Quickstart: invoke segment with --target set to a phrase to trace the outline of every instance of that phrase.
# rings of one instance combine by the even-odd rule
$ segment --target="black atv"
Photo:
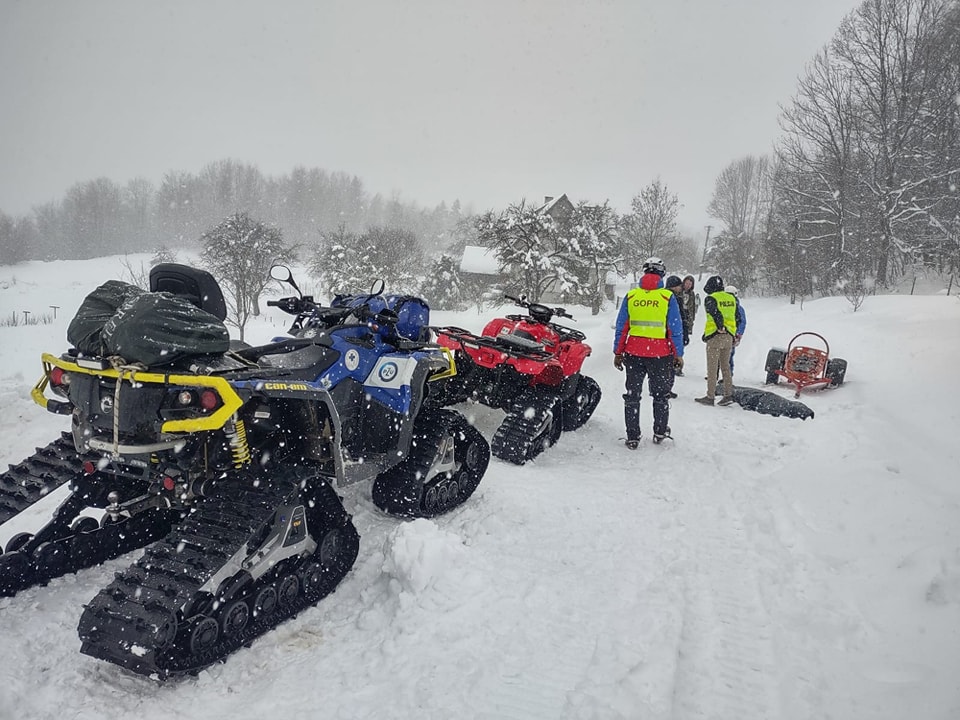
[[[350,570],[358,554],[359,536],[335,488],[371,480],[373,502],[383,511],[399,517],[435,517],[464,502],[476,490],[489,462],[489,444],[459,413],[440,407],[431,386],[456,373],[450,351],[398,332],[399,315],[377,303],[378,291],[349,307],[323,307],[302,294],[267,303],[295,315],[290,335],[257,347],[230,341],[222,324],[226,310],[220,289],[210,274],[183,265],[167,264],[153,268],[150,294],[113,280],[89,295],[71,328],[76,346],[59,356],[43,355],[44,374],[32,394],[49,411],[69,416],[73,430],[0,476],[0,526],[41,502],[51,492],[65,495],[47,524],[11,538],[0,556],[0,594],[6,595],[146,545],[143,555],[87,604],[78,623],[82,652],[161,679],[211,665],[331,592]],[[297,288],[288,269],[277,266],[273,276]]]

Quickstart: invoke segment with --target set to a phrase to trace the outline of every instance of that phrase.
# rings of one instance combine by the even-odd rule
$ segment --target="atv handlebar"
[[[513,302],[517,305],[528,310],[530,315],[534,320],[545,324],[550,322],[553,317],[563,317],[572,320],[576,319],[571,315],[563,307],[550,307],[537,303],[532,303],[526,300],[525,295],[518,298],[505,293],[504,298]]]
[[[375,313],[371,311],[368,303],[364,303],[350,307],[327,307],[317,304],[310,295],[300,297],[287,297],[276,300],[267,300],[266,305],[272,307],[277,307],[289,314],[298,316],[294,323],[294,328],[303,327],[305,322],[313,318],[323,325],[335,325],[343,323],[350,315],[354,315],[360,322],[373,322],[377,324],[394,327],[399,321],[399,315],[394,311],[386,308]]]

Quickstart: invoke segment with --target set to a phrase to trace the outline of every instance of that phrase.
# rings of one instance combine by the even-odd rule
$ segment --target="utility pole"
[[[801,223],[799,214],[796,213],[793,224],[793,240],[791,250],[790,274],[791,278],[790,283],[791,287],[790,304],[795,305],[798,292],[797,271],[797,248]]]
[[[705,264],[709,238],[712,228],[711,224],[706,226],[706,235],[704,245],[703,253],[698,281],[701,281]]]

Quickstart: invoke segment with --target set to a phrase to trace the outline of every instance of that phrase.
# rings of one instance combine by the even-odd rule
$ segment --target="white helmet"
[[[732,294],[737,297],[739,291],[737,287],[732,285],[727,285],[725,289],[728,293]]]
[[[649,257],[643,264],[642,269],[643,273],[651,273],[656,274],[662,277],[665,275],[665,265],[660,257]]]

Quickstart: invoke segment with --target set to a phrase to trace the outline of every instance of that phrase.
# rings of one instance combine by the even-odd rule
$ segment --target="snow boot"
[[[695,398],[695,401],[701,404],[712,406],[714,405],[714,397],[705,396],[703,397],[699,397]]]
[[[660,444],[663,440],[668,439],[672,440],[671,430],[669,426],[665,429],[665,433],[655,433],[653,437],[653,444]]]
[[[720,406],[726,406],[731,404],[735,401],[732,396],[723,396],[717,404]]]
[[[629,439],[625,441],[626,447],[631,450],[636,450],[639,446],[639,439],[633,440]]]

